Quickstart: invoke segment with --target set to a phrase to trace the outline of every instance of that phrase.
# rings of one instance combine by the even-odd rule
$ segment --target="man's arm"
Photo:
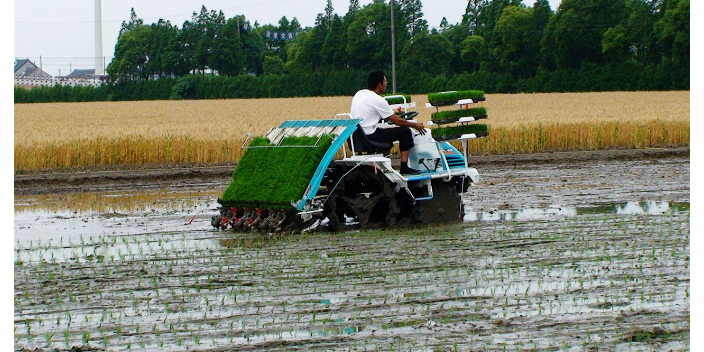
[[[415,129],[421,133],[421,135],[425,133],[424,129],[424,125],[422,123],[412,122],[406,120],[402,118],[395,114],[392,115],[386,118],[390,120],[395,124],[395,125],[409,127]]]

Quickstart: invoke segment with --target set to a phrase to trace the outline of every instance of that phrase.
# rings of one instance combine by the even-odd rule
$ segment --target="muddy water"
[[[571,162],[563,164],[481,166],[482,183],[474,185],[465,201],[466,212],[463,223],[422,228],[337,234],[315,233],[273,238],[262,236],[230,246],[237,237],[231,233],[211,230],[209,223],[221,190],[211,184],[164,184],[157,188],[138,184],[121,190],[15,197],[15,349],[64,349],[87,345],[112,351],[135,350],[383,350],[535,350],[614,351],[689,350],[689,158],[674,157],[663,159]]]

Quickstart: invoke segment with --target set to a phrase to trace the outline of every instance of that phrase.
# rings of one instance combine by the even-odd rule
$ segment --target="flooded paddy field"
[[[280,236],[249,236],[211,229],[209,222],[228,177],[185,181],[181,178],[151,183],[147,180],[85,187],[79,191],[15,196],[14,338],[16,350],[87,350],[126,351],[334,350],[505,351],[689,351],[690,327],[690,297],[689,156],[661,158],[528,163],[478,164],[482,179],[465,198],[465,217],[461,223],[374,231],[335,233],[320,232]]]

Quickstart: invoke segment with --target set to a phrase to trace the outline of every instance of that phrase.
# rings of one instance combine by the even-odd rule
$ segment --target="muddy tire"
[[[416,202],[413,208],[413,218],[415,222],[420,223],[452,222],[460,220],[464,214],[464,208],[461,200],[461,196],[457,190],[457,183],[452,181],[446,183],[441,179],[432,179],[433,199],[429,200],[421,201]]]
[[[345,226],[346,217],[353,218],[358,224],[358,228],[372,228],[389,226],[395,224],[399,211],[393,185],[380,171],[375,173],[372,167],[363,166],[355,169],[345,176],[329,196],[324,207],[325,216],[329,219],[328,228],[333,231],[341,230]]]

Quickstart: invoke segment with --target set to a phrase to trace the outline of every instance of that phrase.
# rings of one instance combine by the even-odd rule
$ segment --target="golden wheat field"
[[[14,165],[16,171],[47,168],[125,164],[210,163],[238,160],[243,151],[241,147],[248,131],[257,136],[289,119],[328,119],[349,111],[351,96],[306,98],[231,100],[112,102],[31,104],[14,104]],[[481,121],[489,126],[489,137],[469,142],[471,154],[532,153],[530,152],[690,145],[690,91],[673,92],[558,93],[540,94],[487,94],[487,100],[479,104],[488,109],[489,119]],[[427,95],[413,95],[413,101],[417,103],[418,121],[427,122],[435,108],[426,109]]]

